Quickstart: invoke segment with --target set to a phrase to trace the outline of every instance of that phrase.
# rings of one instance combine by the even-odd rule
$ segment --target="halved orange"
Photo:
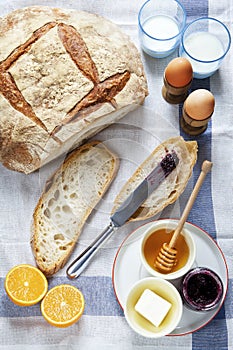
[[[7,294],[12,301],[16,304],[20,306],[30,306],[35,304],[39,302],[44,297],[47,292],[48,288],[48,283],[46,278],[42,272],[37,268],[31,265],[27,264],[22,264],[14,267],[9,271],[5,279],[5,289]]]
[[[71,285],[66,284],[62,284],[52,288],[48,292],[44,298],[41,303],[41,310],[42,314],[47,321],[52,325],[58,327],[66,327],[70,326],[79,320],[84,311],[85,304],[84,297],[80,290],[75,287]]]

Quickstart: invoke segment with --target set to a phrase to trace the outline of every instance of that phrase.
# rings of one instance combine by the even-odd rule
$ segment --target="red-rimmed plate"
[[[207,267],[213,270],[219,275],[223,282],[224,290],[222,300],[216,309],[206,312],[196,312],[184,307],[183,315],[180,322],[176,328],[170,335],[183,335],[197,331],[211,321],[219,311],[225,299],[228,286],[228,270],[224,256],[221,250],[213,238],[207,233],[200,228],[188,222],[185,225],[192,233],[196,246],[196,257],[194,266],[202,266]],[[142,278],[149,276],[148,274],[141,264],[139,251],[141,239],[145,231],[149,228],[152,223],[151,222],[141,226],[131,233],[122,243],[116,254],[113,266],[112,275],[113,285],[116,297],[120,305],[124,309],[127,295],[132,285],[137,281]],[[180,280],[171,281],[178,289]],[[176,219],[172,221],[178,222]]]

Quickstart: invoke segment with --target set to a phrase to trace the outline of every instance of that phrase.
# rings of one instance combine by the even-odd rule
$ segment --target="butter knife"
[[[152,193],[162,182],[176,167],[179,162],[178,156],[176,155],[175,150],[171,152],[166,154],[164,158],[161,161],[151,172],[126,199],[113,214],[110,218],[110,223],[96,239],[69,265],[66,271],[68,277],[72,279],[76,278],[80,275],[90,262],[95,255],[99,249],[111,236],[117,229],[125,224],[131,217],[140,206]]]

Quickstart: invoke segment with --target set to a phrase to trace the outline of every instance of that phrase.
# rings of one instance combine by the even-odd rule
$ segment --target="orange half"
[[[75,287],[71,285],[66,284],[62,284],[54,287],[48,292],[44,298],[41,303],[41,310],[42,314],[47,321],[52,325],[58,327],[66,327],[70,326],[79,320],[84,311],[85,303],[83,295],[80,290]]]
[[[14,267],[9,271],[5,279],[5,288],[6,292],[9,297],[16,305],[23,306],[30,306],[40,302],[47,292],[48,288],[48,283],[46,278],[42,272],[37,268],[31,265],[26,264],[22,264]]]

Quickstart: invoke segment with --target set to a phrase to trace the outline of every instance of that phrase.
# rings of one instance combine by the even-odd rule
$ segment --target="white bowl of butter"
[[[137,281],[132,287],[128,294],[124,311],[126,320],[131,328],[140,335],[151,338],[158,338],[170,334],[177,326],[182,316],[183,308],[182,298],[176,288],[168,281],[161,278],[153,277],[149,277]]]

